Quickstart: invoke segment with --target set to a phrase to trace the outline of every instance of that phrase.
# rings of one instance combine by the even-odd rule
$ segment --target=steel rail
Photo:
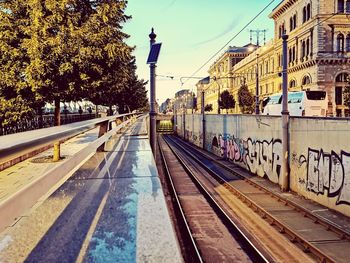
[[[37,150],[53,143],[59,141],[75,136],[81,133],[94,128],[97,126],[107,125],[111,122],[121,118],[136,115],[132,113],[128,113],[126,114],[116,115],[103,118],[94,119],[60,126],[28,131],[20,133],[5,135],[0,137],[0,164],[3,164]]]
[[[170,144],[167,139],[163,139],[167,144],[173,153],[185,170],[195,184],[206,199],[211,205],[213,209],[217,212],[217,214],[222,221],[226,227],[228,227],[229,231],[238,237],[239,241],[242,245],[242,247],[250,252],[248,255],[252,258],[254,262],[269,262],[269,261],[250,240],[236,224],[232,220],[228,214],[224,211],[215,199],[201,182],[200,180],[192,170],[185,162],[183,158],[178,154]],[[182,150],[187,154],[186,148]]]
[[[209,155],[198,150],[190,144],[186,143],[186,146],[190,147],[198,153],[226,170],[230,172],[236,176],[244,180],[252,186],[264,192],[274,198],[278,201],[281,202],[299,212],[303,214],[303,216],[310,219],[316,223],[321,225],[325,227],[329,231],[331,231],[338,235],[341,239],[345,239],[350,240],[350,233],[345,231],[344,230],[323,218],[312,213],[308,210],[293,201],[286,198],[276,193],[271,191],[265,187],[251,180],[247,177],[237,172],[228,166],[220,162],[213,158]]]
[[[189,226],[183,210],[173,181],[171,175],[168,164],[165,157],[164,152],[164,151],[159,140],[158,141],[158,147],[160,151],[161,159],[164,168],[166,173],[166,178],[171,187],[170,188],[172,199],[175,206],[175,213],[177,214],[177,218],[182,221],[181,222],[181,227],[185,229],[184,230],[183,234],[185,234],[184,238],[185,238],[186,245],[189,245],[189,247],[186,247],[185,250],[188,251],[191,263],[192,262],[203,262],[200,253]]]
[[[325,254],[315,246],[293,230],[261,207],[248,197],[229,184],[227,180],[211,170],[198,158],[193,153],[189,153],[183,146],[171,139],[177,145],[184,151],[189,155],[198,163],[210,174],[219,182],[223,184],[226,189],[235,195],[250,208],[264,219],[269,222],[270,225],[277,227],[280,233],[286,234],[290,237],[290,241],[294,243],[297,242],[302,246],[304,252],[307,253],[309,252],[316,256],[321,262],[336,262],[334,259]],[[243,176],[230,169],[229,171],[240,177],[250,181],[250,180]],[[218,164],[215,160],[206,156],[205,157]],[[287,200],[283,200],[284,204],[288,205]],[[205,155],[197,151],[196,151],[199,155],[203,156]],[[268,192],[271,196],[275,194],[270,191]],[[319,223],[319,221],[314,221],[315,223]],[[188,144],[185,145],[188,146]]]

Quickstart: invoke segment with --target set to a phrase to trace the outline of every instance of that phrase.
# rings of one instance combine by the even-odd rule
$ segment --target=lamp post
[[[155,85],[156,64],[151,62],[150,67],[150,144],[155,158],[156,154],[156,117],[155,104],[156,102]],[[152,27],[152,30],[149,36],[150,40],[150,46],[153,47],[151,46],[155,43],[156,33],[155,35],[154,30]]]
[[[152,27],[152,31],[149,35],[150,41],[150,52],[146,63],[150,65],[150,142],[154,158],[156,158],[156,120],[157,116],[156,107],[155,81],[156,73],[156,64],[158,59],[159,53],[161,47],[161,43],[155,44],[156,34],[155,35],[154,30]]]
[[[203,145],[203,149],[205,149],[205,135],[206,137],[205,132],[206,128],[205,121],[205,104],[204,106],[205,101],[204,96],[205,96],[205,92],[203,87],[202,86],[201,95],[202,95],[201,98],[201,105],[202,121],[202,129]]]
[[[218,97],[217,101],[218,109],[218,114],[221,114],[220,109],[220,86],[219,81],[217,81],[218,87]]]
[[[255,108],[255,114],[258,115],[259,113],[259,66],[258,61],[259,55],[257,52],[256,57],[256,77],[255,75],[256,79],[256,89],[255,94],[256,92],[255,105],[256,103]]]
[[[282,117],[282,154],[281,177],[282,175],[281,185],[282,191],[287,191],[289,188],[289,130],[289,122],[288,99],[288,85],[287,81],[288,77],[287,65],[287,45],[288,35],[283,34],[282,38],[283,42],[282,47],[283,47],[282,56],[283,60],[282,77],[282,113],[281,111]]]

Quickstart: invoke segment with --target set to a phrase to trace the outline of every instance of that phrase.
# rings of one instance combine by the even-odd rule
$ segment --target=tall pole
[[[186,139],[186,126],[185,128],[186,124],[186,114],[185,110],[186,112],[186,106],[184,102],[183,106],[184,104],[183,111],[183,137],[185,141]]]
[[[173,118],[174,126],[173,128],[175,135],[177,131],[177,118],[176,109],[176,105],[174,102],[173,109]]]
[[[288,99],[288,86],[287,79],[288,81],[287,62],[287,44],[288,36],[284,33],[282,37],[283,43],[282,60],[283,58],[282,79],[282,113],[281,111],[282,117],[282,161],[281,174],[282,178],[281,185],[282,191],[289,191],[289,122]]]
[[[220,111],[220,86],[219,81],[217,81],[218,87],[218,97],[217,101],[218,109],[218,114],[222,113]]]
[[[256,77],[255,75],[256,79],[256,88],[255,95],[256,93],[255,100],[255,114],[258,115],[259,113],[259,70],[258,59],[259,55],[257,52],[256,57]]]
[[[203,149],[205,149],[205,135],[206,137],[205,132],[206,129],[205,124],[205,105],[204,107],[205,99],[204,97],[205,93],[203,87],[202,88],[201,95],[202,93],[201,101],[201,105],[202,121],[202,128],[203,144]]]
[[[155,63],[151,63],[150,66],[150,140],[151,148],[155,159],[156,157],[156,127],[156,122],[157,114],[155,109],[156,107],[156,102],[155,85],[156,67]],[[150,48],[155,43],[156,35],[153,28],[152,27],[152,31],[149,35],[150,41]]]

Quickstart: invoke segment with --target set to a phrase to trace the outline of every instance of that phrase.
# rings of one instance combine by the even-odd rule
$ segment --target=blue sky
[[[137,73],[144,80],[149,80],[149,68],[146,62],[149,51],[149,39],[148,35],[153,26],[157,35],[157,42],[163,42],[157,66],[157,74],[178,76],[173,80],[162,77],[157,77],[157,98],[161,104],[167,98],[174,97],[174,93],[184,88],[196,90],[194,85],[198,80],[188,80],[182,87],[180,82],[179,77],[191,75],[237,33],[256,15],[272,0],[172,0],[171,0],[129,0],[126,14],[131,15],[132,19],[125,24],[124,31],[130,35],[129,44],[136,46],[135,54],[138,68]],[[267,17],[272,10],[281,0],[275,0],[271,6],[243,32],[228,45],[235,46],[241,46],[249,43],[249,29],[267,29],[267,41],[273,37],[273,21]],[[204,77],[208,75],[207,70],[215,59],[195,75]]]

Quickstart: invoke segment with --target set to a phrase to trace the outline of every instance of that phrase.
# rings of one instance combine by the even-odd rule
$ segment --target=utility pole
[[[287,81],[288,79],[287,62],[288,64],[287,57],[287,44],[288,36],[284,33],[282,37],[283,43],[282,49],[283,47],[282,54],[283,63],[282,74],[282,113],[281,111],[282,117],[282,161],[281,174],[282,178],[281,185],[282,191],[289,191],[289,122],[288,99],[288,85]]]
[[[218,114],[221,114],[220,107],[220,85],[218,81],[217,80],[218,90],[218,97],[217,101],[218,109]]]
[[[258,59],[259,55],[257,52],[256,57],[256,77],[255,75],[256,79],[256,90],[255,95],[256,93],[255,100],[255,114],[258,115],[259,115],[259,68]]]
[[[155,78],[156,76],[156,65],[161,45],[160,43],[158,44],[155,43],[156,35],[153,28],[152,29],[150,35],[149,33],[150,43],[150,51],[149,56],[147,62],[150,66],[150,142],[154,158],[156,158],[156,148],[157,143],[156,134],[156,120],[157,116],[156,109],[156,92],[155,94],[156,88]]]
[[[253,36],[252,38],[253,32],[256,36],[256,40],[257,39],[256,45],[259,46],[260,42],[259,40],[260,38],[260,34],[263,34],[264,40],[264,46],[266,43],[266,32],[267,30],[266,29],[260,30],[262,29],[258,29],[254,30],[250,30],[250,42],[252,43]]]
[[[205,149],[205,132],[206,128],[205,121],[205,107],[204,102],[205,104],[205,97],[204,99],[205,93],[203,88],[202,86],[201,95],[202,93],[201,101],[201,105],[202,121],[202,128],[203,144],[203,149]]]

